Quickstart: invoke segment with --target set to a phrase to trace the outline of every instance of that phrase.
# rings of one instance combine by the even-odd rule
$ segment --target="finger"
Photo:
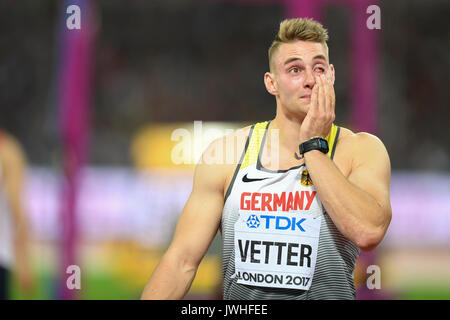
[[[322,80],[320,76],[317,76],[318,86],[318,102],[320,113],[325,114],[326,110],[326,99],[324,90],[324,86]]]
[[[324,79],[325,85],[327,89],[326,89],[329,100],[327,108],[328,112],[330,112],[331,118],[331,122],[333,122],[335,117],[335,93],[333,84],[332,80],[330,76],[325,76],[324,74]]]
[[[312,90],[311,97],[310,109],[311,113],[317,113],[318,109],[318,90],[319,88],[318,83],[316,78],[316,82]]]
[[[325,98],[324,99],[325,101],[324,110],[326,114],[326,115],[331,117],[331,95],[330,90],[327,79],[326,80],[325,75],[321,74],[320,76],[322,83]]]
[[[335,106],[336,100],[334,86],[331,79],[330,79],[329,84],[331,96],[331,109],[333,118],[333,122],[334,122],[335,116]]]
[[[326,72],[325,77],[328,82],[331,83],[333,82],[332,77],[332,73],[330,72]]]

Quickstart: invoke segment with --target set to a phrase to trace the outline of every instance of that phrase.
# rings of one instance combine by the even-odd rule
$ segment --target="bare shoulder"
[[[241,128],[229,134],[216,139],[210,143],[203,153],[201,158],[196,166],[194,179],[203,184],[204,182],[210,188],[224,190],[229,178],[234,172],[234,170],[239,162],[247,140],[251,126],[246,126],[248,127]]]
[[[25,157],[25,153],[22,146],[16,137],[4,131],[2,131],[1,134],[0,158],[4,164],[22,163],[26,161]]]
[[[216,139],[210,143],[208,147],[205,150],[203,154],[200,162],[204,164],[216,165],[221,166],[232,165],[236,165],[239,161],[241,155],[245,147],[245,145],[251,126],[246,126],[248,127],[241,128],[229,134]]]
[[[359,164],[368,160],[384,160],[389,162],[389,157],[385,146],[381,140],[375,135],[365,132],[360,132],[356,133],[346,128],[341,128],[341,132],[339,138],[337,151],[342,156],[351,157],[351,161],[354,166]]]
[[[341,127],[341,132],[339,136],[339,144],[348,148],[350,147],[360,149],[358,148],[363,148],[366,146],[369,148],[385,148],[383,142],[376,136],[372,134],[365,132],[360,132],[356,133],[346,128]]]

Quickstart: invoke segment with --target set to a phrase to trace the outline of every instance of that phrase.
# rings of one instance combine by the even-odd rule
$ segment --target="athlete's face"
[[[281,44],[277,51],[272,58],[272,68],[271,72],[265,74],[265,82],[267,90],[272,94],[276,96],[278,104],[289,113],[297,114],[301,113],[306,114],[309,108],[312,90],[316,82],[315,75],[323,74],[334,82],[334,67],[328,63],[328,56],[326,48],[320,43],[299,40],[295,42]]]

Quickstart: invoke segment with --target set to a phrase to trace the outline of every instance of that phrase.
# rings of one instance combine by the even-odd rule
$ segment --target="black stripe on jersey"
[[[334,143],[332,149],[331,156],[331,160],[333,160],[334,155],[336,148],[337,142],[338,144],[338,139],[340,131],[340,127],[338,125],[336,135],[334,141]]]
[[[282,173],[287,172],[291,170],[300,168],[300,167],[304,166],[304,163],[300,165],[287,169],[279,170],[271,170],[264,167],[262,165],[260,160],[264,146],[269,126],[272,121],[273,120],[270,120],[267,125],[261,142],[259,148],[260,148],[258,154],[256,167],[257,169],[265,172],[274,173]]]

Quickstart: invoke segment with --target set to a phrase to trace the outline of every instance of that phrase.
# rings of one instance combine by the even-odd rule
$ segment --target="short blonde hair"
[[[282,43],[287,43],[299,40],[317,42],[322,44],[326,49],[328,56],[328,47],[326,41],[328,41],[328,34],[327,29],[324,28],[323,25],[316,21],[308,18],[295,18],[293,19],[286,19],[282,21],[278,32],[268,51],[269,61],[269,65],[272,71],[272,57]]]

